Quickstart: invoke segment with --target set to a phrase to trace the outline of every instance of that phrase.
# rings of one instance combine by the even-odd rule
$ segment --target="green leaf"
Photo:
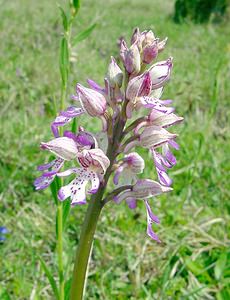
[[[63,299],[68,300],[70,299],[70,292],[72,280],[72,278],[71,278],[67,281],[66,281],[64,289],[65,293],[65,298]]]
[[[215,277],[218,281],[222,276],[222,275],[227,263],[227,255],[226,253],[222,253],[218,260],[216,262],[214,270]]]
[[[86,39],[92,32],[96,26],[96,24],[94,24],[92,25],[78,34],[73,40],[72,45],[74,46],[78,43]]]
[[[53,278],[52,274],[46,265],[45,261],[39,256],[38,257],[41,263],[42,268],[44,271],[48,279],[54,294],[56,299],[59,299],[59,294],[58,290],[54,277]]]
[[[61,6],[58,6],[60,10],[62,19],[63,27],[66,32],[68,29],[68,19],[66,14],[64,10]]]
[[[60,71],[62,79],[63,85],[67,85],[68,74],[69,70],[69,56],[68,43],[65,37],[63,37],[61,41],[60,50],[60,59],[59,63]]]

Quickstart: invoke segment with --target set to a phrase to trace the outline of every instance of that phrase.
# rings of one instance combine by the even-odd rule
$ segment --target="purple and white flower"
[[[34,180],[34,185],[36,190],[41,190],[46,188],[52,183],[60,169],[63,167],[65,161],[73,160],[78,159],[79,153],[81,151],[97,147],[97,142],[93,135],[89,133],[84,131],[81,127],[79,133],[76,135],[68,131],[64,132],[64,136],[57,138],[45,143],[41,143],[41,149],[50,151],[58,157],[47,164],[45,164],[38,166],[37,170],[43,172],[41,176]]]
[[[124,156],[124,157],[119,163],[114,175],[114,179],[113,180],[115,185],[118,185],[120,177],[123,177],[120,179],[123,179],[122,184],[130,184],[135,182],[137,177],[136,175],[142,173],[144,169],[145,165],[145,163],[143,159],[138,153],[134,152],[133,152]]]
[[[143,200],[145,203],[147,215],[147,234],[153,239],[159,242],[161,242],[160,241],[156,234],[153,232],[152,227],[152,223],[156,223],[157,224],[159,223],[159,219],[152,213],[151,209],[147,200],[148,199],[166,192],[173,190],[169,187],[164,186],[155,181],[147,179],[143,179],[145,180],[138,180],[136,184],[130,189],[125,191],[114,197],[114,202],[119,203],[124,200],[125,200],[129,207],[129,208],[133,209],[136,208],[137,204],[137,200]]]
[[[91,188],[87,191],[90,195],[96,193],[99,187],[105,173],[110,163],[109,159],[107,157],[101,149],[92,149],[88,150],[84,150],[79,154],[78,158],[81,168],[73,168],[63,172],[56,174],[59,176],[68,176],[73,173],[77,175],[77,177],[67,185],[61,188],[58,193],[59,200],[63,201],[69,197],[71,198],[71,205],[73,206],[79,204],[86,204],[86,187],[89,181],[91,184]]]
[[[172,58],[170,57],[168,60],[159,62],[155,64],[151,67],[149,69],[150,74],[152,82],[152,89],[157,89],[163,86],[169,81],[171,74],[172,66],[173,66],[172,62]]]

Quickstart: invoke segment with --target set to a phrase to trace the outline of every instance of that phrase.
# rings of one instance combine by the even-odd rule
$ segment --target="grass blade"
[[[56,298],[57,299],[59,299],[59,294],[58,289],[56,283],[56,282],[50,271],[46,265],[45,261],[39,256],[38,257],[41,263],[42,268],[44,271],[46,275],[46,276],[48,279],[53,291]]]

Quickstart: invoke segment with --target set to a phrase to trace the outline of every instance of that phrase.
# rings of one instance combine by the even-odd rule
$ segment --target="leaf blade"
[[[86,39],[92,32],[95,28],[97,24],[95,23],[93,24],[86,29],[79,33],[73,40],[72,45],[74,46],[80,42]]]
[[[60,54],[59,65],[61,75],[63,84],[65,86],[67,85],[69,64],[69,52],[67,39],[64,36],[61,40],[60,50]]]

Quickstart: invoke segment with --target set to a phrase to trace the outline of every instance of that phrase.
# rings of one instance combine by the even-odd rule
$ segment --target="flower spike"
[[[130,209],[135,209],[140,202],[144,203],[147,216],[147,235],[155,241],[161,242],[153,228],[154,224],[159,224],[159,219],[152,213],[150,198],[172,191],[171,185],[173,181],[168,174],[170,169],[177,164],[177,160],[173,152],[179,149],[176,139],[178,135],[171,131],[172,126],[182,122],[183,118],[176,115],[171,99],[162,98],[163,91],[170,79],[173,65],[171,56],[166,60],[156,62],[157,58],[165,48],[168,38],[161,40],[150,30],[141,31],[136,27],[131,37],[131,42],[129,46],[121,36],[118,42],[123,69],[119,65],[119,59],[111,57],[102,86],[90,79],[87,80],[88,88],[77,82],[76,89],[76,94],[71,97],[77,103],[58,113],[51,125],[51,129],[55,138],[41,144],[41,149],[50,151],[56,157],[51,161],[39,166],[40,175],[34,182],[35,190],[45,189],[55,180],[56,176],[65,177],[71,176],[71,180],[59,187],[58,200],[63,201],[69,198],[72,206],[87,204],[87,197],[91,194],[97,194],[93,197],[92,208],[95,203],[100,204],[101,208],[109,201],[113,199],[118,203],[125,201]],[[151,155],[153,167],[153,179],[141,179],[145,170],[145,161],[138,153],[139,148]],[[77,133],[74,122],[73,130],[59,130],[64,126],[68,127],[73,119],[84,114],[85,128],[79,125]],[[97,119],[102,121],[102,130],[97,131]],[[88,126],[92,129],[93,133],[87,131]],[[68,163],[68,169],[63,168]]]

